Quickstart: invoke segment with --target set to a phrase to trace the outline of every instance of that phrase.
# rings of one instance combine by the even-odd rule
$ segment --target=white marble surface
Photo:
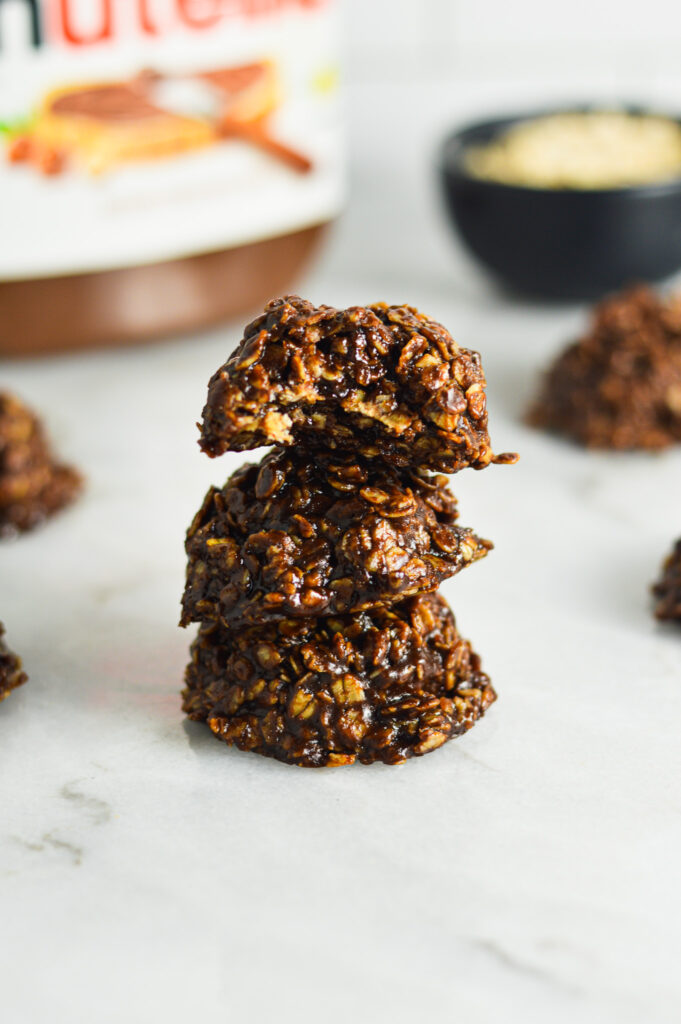
[[[46,416],[57,447],[88,474],[87,492],[73,510],[0,551],[0,616],[32,679],[0,706],[0,1018],[8,1024],[126,1024],[212,1020],[248,1022],[425,1021],[656,1024],[681,1017],[679,868],[681,835],[681,633],[654,624],[646,592],[664,554],[681,530],[681,453],[616,457],[588,454],[529,431],[519,419],[542,364],[583,322],[582,308],[520,305],[493,291],[449,244],[427,185],[432,140],[446,109],[411,125],[415,141],[391,171],[389,138],[368,156],[384,98],[380,89],[357,108],[353,202],[315,273],[300,288],[316,301],[410,300],[445,322],[461,343],[481,350],[488,373],[492,434],[497,450],[518,449],[521,463],[456,477],[463,520],[497,543],[490,557],[443,588],[494,680],[501,699],[471,734],[405,766],[302,771],[228,749],[181,715],[178,695],[190,636],[176,627],[183,576],[183,533],[208,484],[225,478],[239,457],[212,462],[198,453],[195,428],[208,376],[233,346],[236,330],[129,351],[0,365],[0,384],[14,388]],[[404,235],[392,225],[396,208],[404,214]]]

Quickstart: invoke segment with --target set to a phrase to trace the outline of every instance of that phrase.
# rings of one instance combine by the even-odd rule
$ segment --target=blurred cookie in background
[[[7,697],[10,692],[27,681],[27,676],[22,670],[20,659],[8,649],[3,640],[5,631],[2,623],[0,623],[0,701]]]
[[[681,441],[681,296],[663,298],[642,284],[608,298],[596,306],[589,331],[560,354],[549,369],[537,400],[527,415],[530,424],[569,438],[585,447],[616,450],[659,450]]]
[[[681,622],[681,538],[676,542],[672,551],[663,563],[661,577],[651,590],[656,600],[654,611],[656,617],[661,620],[669,620]]]
[[[56,462],[40,419],[16,397],[8,392],[0,392],[0,537],[16,534],[31,529],[73,501],[82,488],[82,478],[76,469]]]

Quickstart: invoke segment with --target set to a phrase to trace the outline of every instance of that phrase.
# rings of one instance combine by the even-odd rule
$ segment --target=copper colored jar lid
[[[337,0],[290,0],[264,5],[245,0],[210,5],[210,13],[174,0],[139,3],[56,4],[50,0],[32,0],[31,5],[0,4],[0,187],[4,246],[0,246],[0,355],[28,355],[184,334],[255,312],[266,301],[292,288],[321,231],[341,210],[345,193],[344,150],[340,96]]]
[[[38,279],[0,282],[0,355],[23,356],[112,344],[125,344],[202,329],[250,312],[272,297],[289,290],[319,242],[325,225],[319,225],[296,232],[231,249],[137,267]]]

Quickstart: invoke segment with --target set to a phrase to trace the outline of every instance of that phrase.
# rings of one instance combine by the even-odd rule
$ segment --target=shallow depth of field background
[[[81,502],[43,530],[0,551],[0,616],[32,679],[0,707],[0,1019],[3,1024],[351,1024],[677,1024],[681,1016],[681,887],[681,638],[652,620],[648,589],[681,526],[681,450],[658,455],[589,453],[529,429],[522,418],[544,366],[586,324],[586,304],[527,303],[498,291],[457,246],[443,217],[436,179],[437,149],[443,134],[468,118],[571,100],[638,100],[681,111],[681,5],[489,0],[346,0],[345,67],[350,186],[347,208],[298,291],[318,303],[410,302],[444,323],[461,344],[481,351],[489,383],[490,430],[496,451],[519,450],[519,465],[458,474],[452,482],[464,523],[495,542],[493,553],[442,587],[464,635],[471,638],[499,692],[499,701],[468,735],[404,766],[305,771],[222,747],[202,725],[183,721],[178,694],[192,632],[176,628],[184,571],[183,534],[209,485],[221,483],[245,458],[234,453],[212,462],[198,453],[195,430],[209,377],[240,338],[240,324],[154,346],[0,365],[0,379],[42,412],[61,455],[86,471],[89,486]]]

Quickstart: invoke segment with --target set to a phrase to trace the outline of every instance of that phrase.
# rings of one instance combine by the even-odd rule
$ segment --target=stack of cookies
[[[221,489],[211,488],[188,531],[188,566],[181,624],[201,623],[185,678],[184,708],[190,718],[203,721],[225,742],[297,765],[319,766],[378,761],[395,764],[430,751],[470,728],[496,697],[471,645],[459,635],[450,608],[435,591],[441,582],[487,554],[492,545],[458,523],[457,503],[442,473],[515,461],[515,455],[493,456],[488,436],[484,377],[478,354],[459,347],[443,327],[409,307],[318,308],[295,296],[271,302],[250,326],[234,354],[212,378],[201,427],[201,447],[210,455],[274,445],[260,462],[239,468]]]

